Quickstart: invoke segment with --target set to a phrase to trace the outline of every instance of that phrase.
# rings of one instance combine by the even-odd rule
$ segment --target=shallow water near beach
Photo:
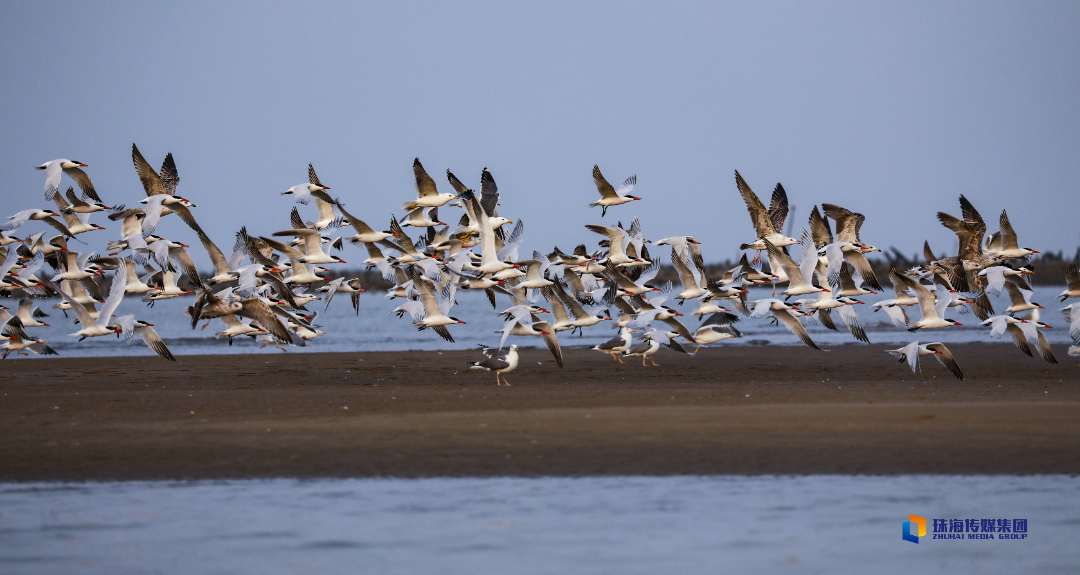
[[[1080,478],[1068,476],[683,476],[661,477],[352,479],[0,484],[0,564],[4,573],[478,573],[704,573],[729,572],[810,573],[1073,573],[1079,561]],[[1021,540],[933,540],[932,519],[1026,518],[1028,537]],[[912,514],[927,518],[927,535],[916,544],[901,539],[902,523]]]
[[[403,300],[388,300],[380,294],[361,294],[359,313],[353,311],[348,294],[335,297],[325,314],[322,300],[308,303],[309,310],[321,312],[316,322],[326,334],[318,337],[305,348],[287,347],[290,352],[337,352],[471,349],[479,345],[498,346],[501,335],[493,333],[503,328],[503,320],[497,316],[483,294],[459,292],[452,314],[468,322],[448,327],[456,342],[446,342],[431,330],[417,331],[408,317],[398,318],[391,313]],[[220,321],[201,322],[193,331],[189,318],[181,310],[192,303],[191,296],[158,302],[152,309],[133,297],[126,298],[117,314],[135,313],[137,318],[152,323],[175,355],[247,353],[282,353],[275,346],[265,347],[248,337],[236,338],[230,347],[227,340],[214,339],[213,333],[225,328]],[[865,297],[866,305],[856,306],[871,343],[901,346],[913,341],[954,343],[997,342],[1013,348],[1010,338],[990,339],[988,330],[972,313],[960,313],[954,307],[946,316],[960,322],[962,326],[911,333],[894,327],[882,311],[874,312],[870,306],[873,302],[894,297],[891,292]],[[31,328],[31,336],[44,338],[61,356],[154,355],[137,337],[130,345],[111,337],[96,337],[81,341],[67,335],[79,329],[58,310],[51,308],[50,300],[42,300],[39,305],[49,314],[51,327]],[[804,345],[782,326],[771,325],[768,320],[744,318],[735,325],[745,337],[724,341],[718,346],[745,345]],[[1033,299],[1048,308],[1041,311],[1041,320],[1055,327],[1042,331],[1062,357],[1070,340],[1068,330],[1057,309],[1063,307],[1053,295],[1063,291],[1063,287],[1040,287]],[[839,331],[832,331],[812,322],[805,322],[808,333],[822,348],[839,345],[867,345],[854,339],[834,313]],[[585,330],[582,335],[559,332],[559,339],[562,346],[594,346],[617,335],[605,321]],[[697,302],[682,305],[667,303],[686,315],[678,319],[692,331],[701,324],[701,318],[690,315]],[[540,338],[513,336],[507,341],[523,347],[544,347]],[[990,299],[998,314],[1008,307],[1008,296],[1003,293]],[[753,299],[772,297],[769,290],[755,287],[748,296]],[[506,296],[499,297],[499,311],[509,306]],[[908,313],[918,319],[919,311],[910,308]],[[658,329],[667,327],[658,321]]]

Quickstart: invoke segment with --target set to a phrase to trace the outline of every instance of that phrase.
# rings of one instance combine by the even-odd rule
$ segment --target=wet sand
[[[1048,365],[1005,344],[969,344],[950,346],[968,379],[958,381],[932,358],[917,375],[884,353],[885,346],[841,346],[826,354],[803,347],[713,347],[692,358],[662,350],[653,368],[632,359],[622,364],[591,350],[566,349],[566,369],[559,369],[546,350],[523,349],[520,368],[508,376],[513,387],[496,387],[494,374],[467,370],[465,361],[481,359],[476,352],[427,352],[182,356],[178,365],[153,357],[7,359],[0,366],[0,481],[289,477],[569,475],[628,474],[721,474],[1080,473],[1080,367],[1061,350],[1062,365]]]

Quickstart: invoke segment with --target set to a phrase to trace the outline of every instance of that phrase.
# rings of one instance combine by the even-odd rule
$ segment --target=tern
[[[77,183],[85,195],[97,202],[102,201],[96,192],[90,178],[81,168],[88,165],[84,163],[65,159],[57,159],[45,163],[35,168],[46,171],[46,179],[44,191],[45,199],[50,200],[58,193],[61,174],[65,173]]]
[[[606,216],[606,210],[610,207],[627,203],[631,201],[640,200],[642,198],[632,195],[636,185],[636,175],[631,176],[625,180],[617,191],[603,176],[597,165],[594,165],[592,173],[594,182],[602,199],[588,205],[591,207],[601,206],[602,210],[602,217]]]
[[[407,211],[412,211],[420,207],[439,207],[453,200],[459,199],[459,197],[450,193],[445,193],[441,194],[437,192],[435,181],[427,174],[417,157],[414,161],[413,168],[415,179],[418,198],[414,201],[403,204],[403,209]]]
[[[896,357],[902,362],[907,360],[913,372],[917,370],[920,356],[932,355],[958,379],[963,380],[964,376],[953,356],[946,346],[939,342],[930,343],[920,346],[918,340],[898,349],[886,351]]]
[[[1070,298],[1080,298],[1080,273],[1076,264],[1069,264],[1065,275],[1067,286],[1065,290],[1059,294],[1061,303]]]
[[[915,331],[919,329],[931,329],[959,325],[963,325],[958,322],[944,318],[944,314],[950,305],[952,299],[947,288],[939,284],[937,288],[937,296],[926,287],[914,279],[895,273],[895,268],[893,268],[890,276],[895,282],[898,278],[908,288],[912,290],[918,300],[922,318],[916,322],[909,322],[907,326],[908,331]]]
[[[733,324],[741,319],[737,316],[729,312],[724,311],[715,313],[705,320],[693,335],[698,346],[695,350],[695,355],[701,346],[733,338],[739,338],[743,337],[741,333]]]

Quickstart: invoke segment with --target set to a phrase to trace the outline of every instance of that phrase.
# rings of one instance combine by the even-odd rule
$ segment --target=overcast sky
[[[602,222],[590,170],[597,163],[613,184],[637,173],[639,202],[610,209],[604,223],[641,217],[647,238],[689,234],[702,240],[706,261],[729,258],[754,235],[732,175],[738,169],[767,204],[773,185],[782,181],[803,227],[812,205],[830,201],[867,215],[864,241],[914,254],[926,238],[937,251],[955,251],[955,236],[935,221],[937,210],[959,214],[957,197],[965,193],[996,231],[997,216],[1005,206],[1024,246],[1073,252],[1080,241],[1080,3],[999,2],[799,3],[666,1],[655,3],[594,2],[494,3],[400,2],[361,6],[351,3],[269,3],[258,10],[225,2],[129,3],[6,2],[0,10],[0,205],[5,216],[30,207],[51,208],[43,197],[44,173],[31,168],[55,157],[81,160],[105,202],[133,204],[144,196],[129,156],[134,141],[155,168],[172,151],[181,177],[179,193],[196,203],[195,217],[226,252],[241,224],[262,235],[287,228],[291,198],[278,193],[305,180],[309,161],[351,212],[379,229],[415,194],[410,164],[418,156],[445,192],[447,167],[474,188],[485,165],[492,171],[502,193],[501,214],[526,221],[526,248],[545,250],[601,239],[582,225]],[[171,217],[158,231],[195,245],[195,236]],[[95,215],[109,230],[81,236],[99,250],[120,226]],[[440,214],[446,222],[461,216],[456,208]],[[367,257],[349,245],[344,259]],[[47,229],[32,222],[22,232]]]

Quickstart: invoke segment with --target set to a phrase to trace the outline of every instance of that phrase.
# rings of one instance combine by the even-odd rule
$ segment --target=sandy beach
[[[1007,344],[969,344],[952,346],[967,379],[959,382],[932,359],[917,375],[882,352],[883,346],[839,346],[827,354],[802,347],[715,347],[693,358],[666,352],[657,355],[658,367],[643,367],[631,360],[621,365],[592,350],[566,349],[566,369],[559,369],[546,350],[522,350],[521,368],[507,376],[513,387],[496,387],[494,375],[465,369],[477,352],[304,354],[182,356],[178,365],[152,357],[9,359],[0,364],[0,479],[4,481],[290,477],[709,474],[1079,473],[1080,465],[1080,369],[1070,360],[1056,367],[1024,356]]]

